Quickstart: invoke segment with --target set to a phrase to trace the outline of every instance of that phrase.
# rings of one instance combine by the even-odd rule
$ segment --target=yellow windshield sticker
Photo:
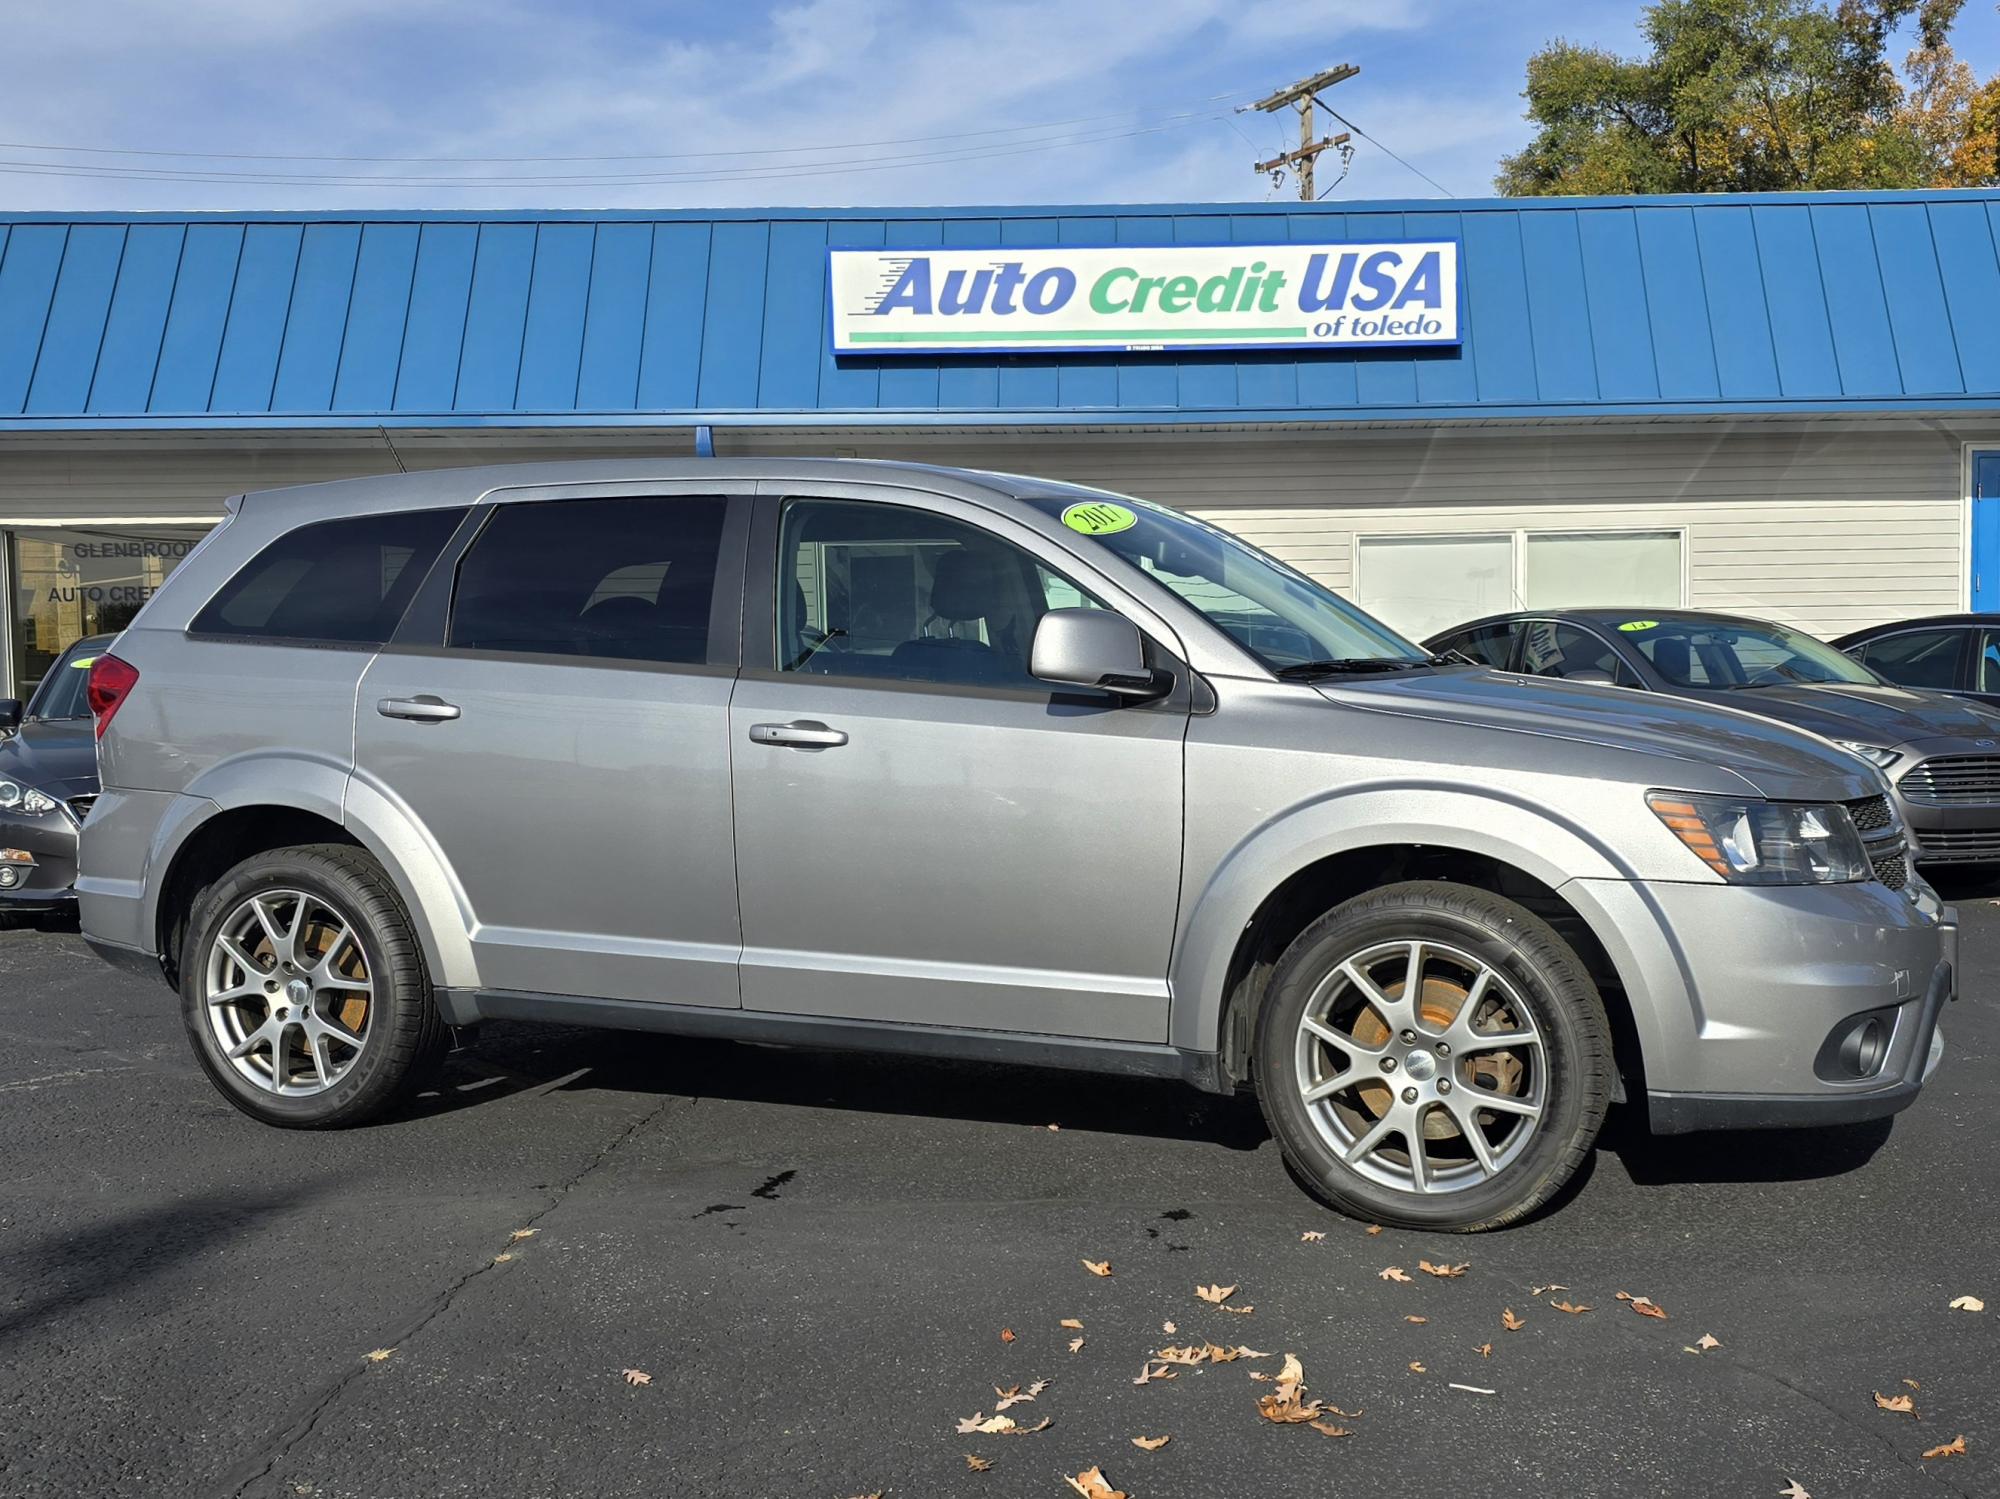
[[[1121,532],[1135,526],[1137,519],[1136,513],[1124,506],[1100,502],[1088,502],[1069,506],[1061,514],[1062,524],[1084,535],[1097,536]]]
[[[1643,632],[1657,627],[1659,621],[1653,620],[1633,620],[1620,623],[1617,628],[1624,632]]]
[[[71,669],[86,669],[93,665],[96,657],[86,657],[77,659],[69,663]]]

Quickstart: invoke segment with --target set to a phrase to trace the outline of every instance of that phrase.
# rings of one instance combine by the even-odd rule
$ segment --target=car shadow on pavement
[[[1614,1110],[1599,1141],[1599,1150],[1616,1154],[1630,1179],[1639,1186],[1798,1182],[1841,1176],[1865,1166],[1890,1138],[1894,1119],[1812,1128],[1655,1135],[1647,1133],[1643,1119],[1629,1106]]]

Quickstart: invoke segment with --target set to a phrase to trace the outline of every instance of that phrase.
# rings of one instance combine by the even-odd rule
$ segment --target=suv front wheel
[[[1555,1194],[1588,1154],[1608,1106],[1614,1075],[1611,1036],[1601,998],[1572,948],[1547,924],[1514,902],[1478,888],[1412,881],[1349,900],[1308,927],[1281,957],[1258,1018],[1255,1045],[1256,1086],[1267,1121],[1293,1167],[1328,1203],[1356,1217],[1412,1228],[1470,1231],[1501,1227],[1532,1212]]]
[[[425,1075],[443,1052],[445,1035],[410,921],[382,869],[367,853],[346,845],[316,845],[270,851],[242,862],[202,894],[193,913],[181,967],[182,1015],[199,1062],[220,1091],[240,1110],[267,1123],[306,1129],[356,1124],[379,1114]]]

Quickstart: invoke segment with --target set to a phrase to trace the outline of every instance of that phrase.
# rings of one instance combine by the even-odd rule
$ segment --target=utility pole
[[[1254,168],[1259,174],[1274,172],[1286,166],[1295,167],[1302,201],[1314,201],[1314,159],[1323,151],[1344,146],[1351,140],[1348,132],[1314,140],[1315,106],[1324,107],[1317,98],[1318,93],[1358,74],[1358,66],[1344,64],[1324,71],[1273,93],[1247,107],[1268,114],[1291,106],[1297,110],[1300,126],[1300,143],[1297,149],[1256,164]]]

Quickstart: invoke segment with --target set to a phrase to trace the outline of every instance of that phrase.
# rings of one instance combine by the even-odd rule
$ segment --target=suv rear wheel
[[[271,1124],[306,1128],[346,1126],[377,1116],[426,1074],[443,1052],[445,1033],[408,917],[380,865],[362,851],[345,845],[317,845],[262,853],[239,864],[199,897],[181,967],[182,1013],[197,1057],[215,1085],[242,1111]]]
[[[1550,926],[1512,901],[1479,889],[1433,882],[1394,885],[1347,902],[1309,926],[1282,955],[1258,1019],[1254,1053],[1258,1092],[1267,1121],[1293,1167],[1330,1204],[1355,1216],[1405,1227],[1465,1231],[1500,1227],[1527,1215],[1554,1195],[1591,1149],[1607,1109],[1614,1076],[1610,1031],[1600,996],[1575,953]]]

